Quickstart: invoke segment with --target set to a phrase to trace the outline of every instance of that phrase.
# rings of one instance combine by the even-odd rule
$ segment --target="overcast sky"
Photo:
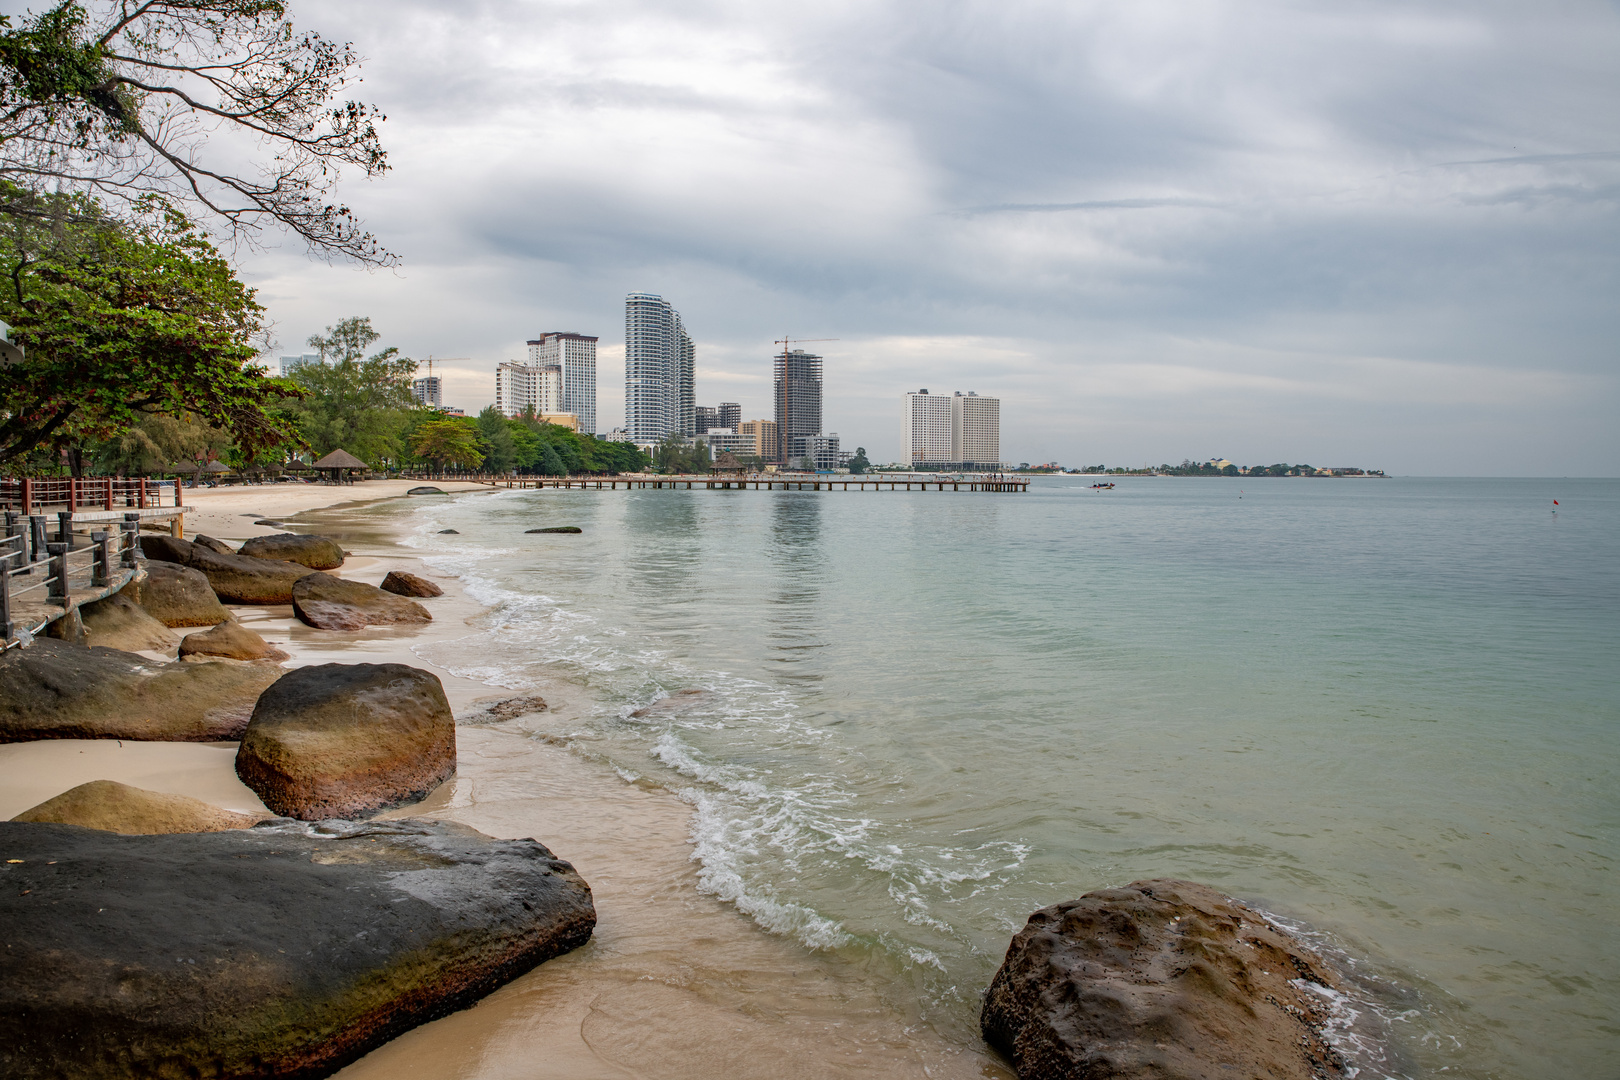
[[[1110,465],[1208,458],[1379,467],[1401,474],[1620,474],[1620,8],[1610,2],[1115,2],[751,3],[294,2],[300,23],[354,43],[367,59],[360,94],[384,107],[392,173],[342,190],[404,265],[381,273],[313,263],[294,247],[239,255],[290,354],[330,322],[362,313],[410,357],[460,357],[446,366],[447,401],[473,412],[493,400],[493,368],[545,329],[599,334],[599,426],[622,422],[623,294],[660,292],[680,310],[697,343],[699,404],[741,401],[745,418],[771,415],[770,358],[776,337],[826,338],[826,427],[881,461],[898,457],[900,393],[921,387],[999,395],[1005,458]]]

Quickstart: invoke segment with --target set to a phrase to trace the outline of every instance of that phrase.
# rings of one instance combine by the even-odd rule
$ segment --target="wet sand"
[[[627,783],[607,768],[565,749],[558,737],[589,704],[582,689],[562,683],[538,688],[552,708],[538,716],[498,724],[458,726],[458,775],[422,803],[384,815],[454,819],[497,837],[534,837],[574,864],[592,887],[600,923],[589,945],[541,966],[467,1009],[409,1032],[338,1073],[346,1080],[392,1077],[549,1080],[555,1078],[1012,1077],[984,1047],[952,1045],[919,1020],[907,1002],[883,999],[864,953],[813,953],[790,939],[766,933],[734,909],[698,892],[689,839],[690,808],[668,792]],[[318,521],[355,553],[340,573],[375,584],[393,568],[423,574],[445,587],[446,596],[425,601],[436,618],[430,626],[343,633],[314,630],[294,620],[290,607],[235,608],[239,620],[293,655],[284,667],[331,662],[401,662],[429,668],[441,677],[458,719],[478,710],[474,703],[513,695],[451,674],[419,660],[412,646],[458,636],[484,611],[451,578],[430,570],[372,524],[348,522],[340,510],[314,511],[334,490],[302,486],[201,492],[186,528],[232,541],[277,530],[252,525],[240,505],[281,515],[276,520]],[[187,794],[233,809],[258,809],[262,804],[233,776],[234,744],[148,744],[67,741],[0,746],[0,813],[8,817],[81,782],[102,778]],[[351,504],[402,494],[407,482],[343,488],[338,503]]]

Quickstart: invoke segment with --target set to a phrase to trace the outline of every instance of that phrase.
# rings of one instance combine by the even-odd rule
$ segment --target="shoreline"
[[[399,529],[344,520],[349,511],[403,495],[416,481],[372,481],[335,491],[310,485],[199,490],[187,511],[187,532],[234,542],[279,531],[252,523],[266,518],[346,533],[342,542],[354,550],[340,574],[375,584],[391,569],[406,569],[437,582],[446,595],[427,601],[435,622],[423,627],[340,632],[315,630],[294,619],[290,607],[232,607],[241,623],[292,655],[282,668],[332,662],[406,663],[438,675],[457,717],[458,773],[424,800],[377,816],[453,820],[500,838],[533,837],[573,864],[594,890],[599,922],[591,942],[518,978],[468,1008],[409,1031],[335,1074],[352,1080],[388,1077],[708,1077],[722,1070],[740,1077],[1012,1077],[988,1048],[951,1044],[912,1014],[905,1002],[884,1001],[858,961],[808,950],[791,938],[769,933],[735,908],[699,891],[691,844],[692,808],[665,789],[630,782],[518,720],[472,726],[462,720],[478,703],[515,694],[450,673],[418,656],[415,646],[449,638],[488,613],[452,575],[435,570],[402,545]],[[229,809],[262,810],[261,802],[234,777],[234,744],[123,743],[98,740],[0,746],[0,812],[9,817],[87,779],[109,779],[197,797]],[[586,689],[558,683],[539,689],[549,705],[546,726],[554,729],[590,706]],[[476,484],[438,484],[448,493],[490,489]]]

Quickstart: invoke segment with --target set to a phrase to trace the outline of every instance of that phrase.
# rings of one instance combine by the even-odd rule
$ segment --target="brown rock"
[[[206,535],[198,534],[193,537],[192,542],[194,546],[201,547],[220,554],[235,554],[236,550],[224,542]]]
[[[1010,1058],[1021,1080],[1223,1080],[1234,1077],[1274,1080],[1320,1080],[1345,1076],[1344,1062],[1322,1035],[1328,1016],[1325,998],[1295,982],[1338,993],[1341,980],[1315,953],[1257,912],[1207,886],[1175,880],[1145,880],[1122,888],[1101,890],[1037,911],[1014,939],[987,995],[980,1021],[986,1040]]]
[[[495,701],[478,703],[480,708],[462,718],[464,723],[479,724],[500,722],[524,716],[546,711],[549,704],[540,696],[523,696]]]
[[[409,572],[394,570],[387,574],[380,586],[382,590],[402,596],[435,597],[443,595],[443,590],[433,582]]]
[[[421,605],[368,584],[317,572],[300,578],[292,588],[291,597],[295,613],[302,621],[317,628],[331,630],[358,630],[371,625],[409,624],[430,622],[432,617]]]
[[[195,546],[192,542],[165,534],[140,536],[140,546],[145,559],[189,565]]]
[[[345,553],[337,542],[323,536],[286,533],[250,538],[242,546],[239,555],[293,562],[315,570],[328,570],[342,566]]]
[[[165,652],[176,645],[180,639],[164,623],[154,618],[130,596],[128,587],[104,599],[80,606],[79,612],[85,629],[85,644],[129,651],[150,651]]]
[[[0,822],[0,924],[7,939],[0,955],[0,1074],[10,1080],[213,1077],[260,1080],[325,1077],[403,1032],[467,1006],[536,965],[588,942],[596,918],[589,888],[570,865],[533,840],[496,840],[447,821],[280,823],[216,833],[128,836],[64,825]]]
[[[272,647],[258,634],[233,621],[224,621],[210,629],[189,634],[179,642],[178,657],[202,656],[221,657],[237,660],[286,660],[289,654]]]
[[[309,572],[308,568],[296,563],[220,553],[194,547],[188,565],[204,573],[213,591],[220,600],[230,603],[264,605],[291,603],[293,583]]]
[[[276,813],[305,820],[364,817],[395,805],[421,799],[456,771],[455,722],[439,679],[431,673],[400,664],[326,664],[289,671],[260,696],[235,758],[237,775]]]
[[[70,824],[128,835],[142,835],[210,832],[249,828],[270,816],[262,813],[248,814],[229,811],[188,796],[150,791],[107,780],[98,780],[79,785],[16,816],[11,821]]]
[[[172,562],[148,561],[142,573],[122,591],[137,603],[152,617],[170,628],[214,625],[231,617],[211,588],[206,575],[200,571]]]
[[[177,741],[219,741],[239,738],[261,692],[282,673],[272,665],[215,663],[167,664],[110,648],[90,648],[36,637],[30,646],[0,652],[0,743],[60,738]]]

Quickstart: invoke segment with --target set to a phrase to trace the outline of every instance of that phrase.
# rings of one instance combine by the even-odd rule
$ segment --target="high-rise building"
[[[803,452],[802,456],[806,464],[815,470],[829,471],[837,468],[844,464],[846,459],[840,452],[840,437],[835,433],[825,435],[819,434],[802,437]]]
[[[579,432],[596,435],[597,349],[598,338],[571,332],[545,332],[538,339],[528,341],[529,365],[537,367],[555,366],[560,369],[561,390],[559,408],[547,411],[570,413],[577,418]]]
[[[722,402],[716,411],[716,421],[714,426],[738,430],[741,423],[741,409],[739,403],[728,403]]]
[[[279,358],[280,376],[287,377],[298,368],[308,364],[322,363],[320,354],[304,354],[297,356],[283,356]]]
[[[1000,464],[999,421],[999,398],[981,397],[971,391],[965,395],[957,391],[951,399],[951,464],[966,469],[998,469]]]
[[[808,436],[820,434],[822,419],[822,357],[799,349],[788,349],[784,346],[784,351],[774,357],[775,407],[779,439],[779,461],[800,457],[805,454],[804,439]]]
[[[554,414],[564,412],[562,407],[563,375],[561,366],[556,364],[531,365],[508,361],[498,365],[495,405],[505,416],[514,417],[531,410],[537,414]]]
[[[952,417],[951,398],[940,395],[930,395],[926,388],[917,392],[905,394],[902,417],[902,461],[908,465],[922,465],[943,466],[949,461],[952,450]]]
[[[694,434],[703,434],[714,428],[725,426],[718,422],[717,411],[714,407],[695,406],[694,412],[695,418]]]
[[[412,385],[412,395],[417,404],[434,408],[442,407],[442,379],[438,376],[427,376],[414,379]]]
[[[938,468],[947,467],[994,469],[1000,465],[999,424],[999,399],[957,392],[951,396],[931,395],[924,389],[903,395],[902,428],[902,459],[908,465]]]
[[[696,422],[694,392],[695,347],[678,312],[658,294],[630,293],[625,300],[625,427],[631,442],[646,443],[658,442],[671,435],[689,436],[695,433]]]
[[[782,458],[778,428],[776,422],[771,420],[744,421],[737,427],[738,433],[752,439],[752,454],[758,457],[764,462],[780,462]]]

